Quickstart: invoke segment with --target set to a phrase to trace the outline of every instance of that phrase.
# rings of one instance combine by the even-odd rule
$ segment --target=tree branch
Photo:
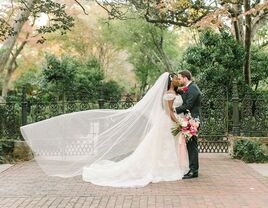
[[[85,15],[89,15],[88,14],[85,9],[84,7],[78,0],[74,0],[82,9]]]
[[[262,24],[268,21],[268,10],[264,10],[266,11],[261,12],[253,19],[252,24],[252,39],[253,39],[257,31]]]
[[[147,13],[144,16],[147,22],[153,23],[158,24],[156,23],[163,24],[167,24],[181,26],[187,27],[191,26],[195,24],[203,18],[209,13],[207,12],[205,13],[199,17],[194,20],[195,21],[187,22],[177,21],[166,19],[150,19],[150,18]]]
[[[267,41],[263,43],[258,47],[262,48],[268,46],[268,41]]]

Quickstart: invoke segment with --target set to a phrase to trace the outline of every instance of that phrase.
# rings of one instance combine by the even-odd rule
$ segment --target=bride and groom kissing
[[[178,120],[185,117],[188,111],[195,118],[200,118],[201,93],[198,87],[192,79],[190,71],[184,70],[177,74],[166,72],[162,74],[139,102],[127,109],[98,109],[69,113],[57,116],[21,127],[21,132],[25,140],[29,145],[34,153],[35,159],[44,172],[49,176],[70,177],[81,175],[83,180],[100,186],[123,187],[143,187],[149,184],[164,181],[173,181],[198,177],[198,151],[197,136],[187,139],[180,133],[174,137],[170,130]]]
[[[186,70],[180,72],[177,74],[174,73],[170,74],[170,79],[167,94],[171,93],[174,97],[174,99],[167,99],[169,103],[170,111],[170,116],[173,121],[177,123],[177,115],[181,115],[181,114],[185,115],[188,110],[193,118],[200,118],[201,98],[201,92],[196,83],[192,79],[192,73]],[[186,143],[187,147],[189,162],[189,171],[183,177],[183,179],[188,179],[198,177],[199,162],[198,157],[198,139],[196,135],[193,135]],[[176,99],[180,99],[182,100],[182,103],[178,103],[176,106]],[[178,87],[182,85],[184,87]],[[182,95],[176,95],[180,93]],[[173,96],[168,96],[172,98]],[[180,96],[179,98],[176,96]]]

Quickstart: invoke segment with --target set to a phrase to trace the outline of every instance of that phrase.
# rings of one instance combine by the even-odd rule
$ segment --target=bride
[[[90,110],[65,114],[21,127],[21,131],[23,136],[33,151],[36,161],[47,175],[65,177],[70,177],[82,175],[83,180],[97,185],[117,187],[141,187],[145,186],[151,182],[154,183],[162,181],[172,181],[182,179],[183,175],[188,171],[188,157],[185,140],[179,136],[174,137],[171,133],[171,127],[180,115],[174,114],[174,108],[180,106],[183,102],[181,96],[176,94],[175,89],[179,83],[176,74],[167,72],[162,74],[145,96],[134,106],[128,109],[122,110]]]

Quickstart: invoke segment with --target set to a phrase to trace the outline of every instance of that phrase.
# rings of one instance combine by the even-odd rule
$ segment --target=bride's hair
[[[177,76],[177,74],[173,72],[171,72],[170,74],[169,72],[168,81],[167,90],[169,90],[172,82],[173,77],[176,76]],[[174,87],[174,89],[176,93],[177,95],[178,93],[178,87]]]

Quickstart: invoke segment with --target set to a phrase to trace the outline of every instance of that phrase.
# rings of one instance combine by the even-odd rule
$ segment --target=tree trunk
[[[10,81],[13,73],[17,67],[15,66],[12,67],[14,68],[8,68],[8,70],[3,83],[2,90],[2,97],[5,99],[7,95],[8,90]]]
[[[21,12],[17,15],[16,20],[20,20],[15,22],[14,22],[13,26],[15,33],[15,35],[8,37],[8,38],[3,44],[0,50],[0,72],[1,74],[4,70],[8,62],[13,48],[16,42],[18,36],[21,31],[24,24],[27,20],[30,15],[31,11],[31,9],[33,6],[33,0],[28,0],[26,3],[28,8],[24,9],[26,10],[21,10]]]
[[[163,45],[164,38],[163,34],[163,30],[161,28],[161,34],[159,51],[162,56],[163,59],[165,63],[166,67],[165,71],[172,71],[172,67],[170,61],[167,56],[164,50]]]
[[[165,67],[166,67],[165,71],[172,71],[172,68],[169,60],[164,50],[163,45],[164,38],[163,33],[163,29],[161,28],[160,40],[158,40],[158,37],[155,37],[156,32],[152,31],[150,32],[151,34],[154,45],[155,45],[158,52],[158,53],[162,59],[160,60],[162,60]]]
[[[242,20],[239,18],[238,17],[241,13],[241,5],[237,4],[235,4],[232,9],[233,13],[232,11],[232,16],[233,16],[237,19],[233,20],[233,25],[234,33],[236,40],[242,44],[243,44],[244,37],[243,26]]]
[[[2,90],[2,98],[4,99],[6,98],[9,87],[9,84],[12,76],[17,67],[16,60],[18,56],[21,52],[28,41],[29,33],[27,33],[26,38],[26,40],[22,42],[22,43],[16,51],[14,55],[12,57],[8,65],[7,69],[7,73],[4,80]]]
[[[250,14],[245,16],[245,39],[244,43],[245,49],[245,56],[244,73],[244,77],[245,81],[249,86],[251,83],[251,74],[250,65],[251,47],[251,16]],[[250,0],[244,0],[245,13],[246,12],[250,9]]]

